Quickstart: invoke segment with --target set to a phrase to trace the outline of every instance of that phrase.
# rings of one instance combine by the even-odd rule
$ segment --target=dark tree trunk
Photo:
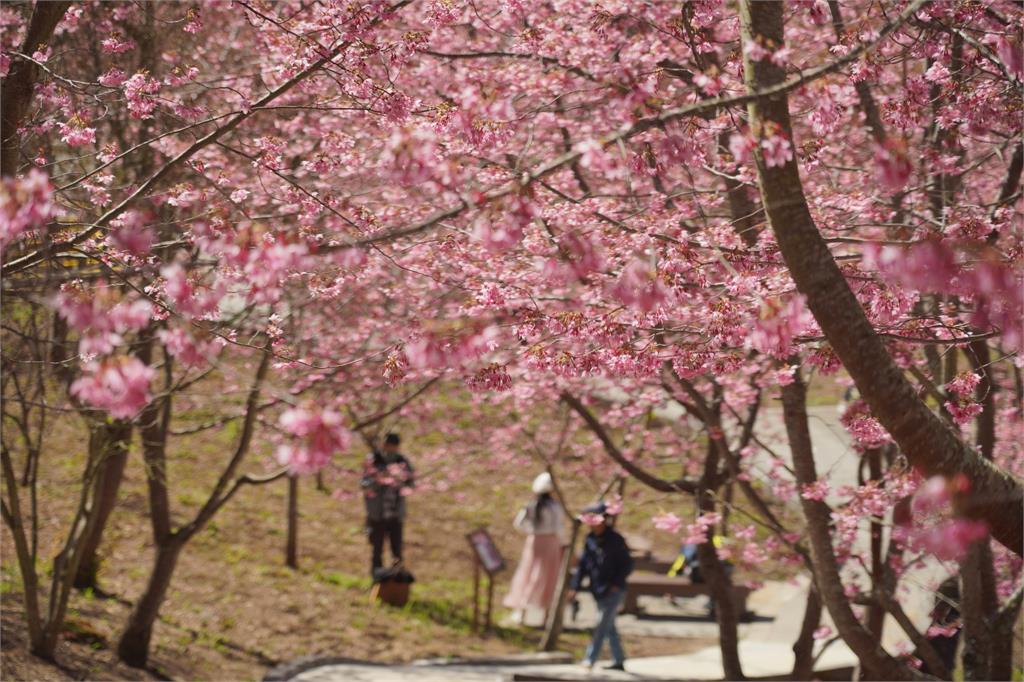
[[[298,515],[298,477],[292,474],[288,479],[287,533],[286,544],[286,565],[291,568],[298,569],[297,551]]]
[[[7,176],[16,174],[20,161],[20,137],[17,133],[29,109],[39,70],[34,63],[19,57],[14,57],[9,70],[0,87],[0,175]],[[56,27],[69,7],[69,1],[36,2],[20,52],[24,54],[32,54],[40,45],[49,43]]]
[[[732,592],[732,583],[715,549],[713,539],[714,529],[709,529],[706,541],[698,546],[698,559],[701,572],[708,585],[715,604],[716,619],[719,626],[719,642],[725,678],[731,680],[745,680],[738,649],[738,614]],[[715,513],[715,494],[718,487],[719,449],[727,447],[719,435],[712,434],[705,463],[705,467],[697,497],[698,507],[701,515]]]
[[[93,422],[90,426],[90,460],[98,462],[93,494],[95,521],[90,531],[82,540],[79,563],[73,585],[77,589],[96,588],[99,565],[97,554],[106,524],[116,504],[118,492],[127,460],[132,431],[132,423],[119,420],[105,422]]]
[[[821,599],[828,610],[840,635],[857,657],[865,670],[875,679],[892,680],[919,679],[921,674],[894,659],[877,643],[872,635],[860,622],[851,607],[845,593],[833,547],[830,529],[832,511],[824,502],[801,497],[800,501],[806,521],[816,585]],[[784,421],[790,446],[797,483],[802,486],[818,480],[806,410],[806,386],[799,368],[792,383],[782,388]],[[770,5],[775,3],[764,3],[757,6]]]
[[[174,570],[183,545],[174,537],[166,543],[157,546],[153,569],[144,592],[132,611],[125,629],[119,641],[117,651],[120,660],[136,668],[146,667],[153,627],[173,576]]]
[[[812,580],[808,593],[804,616],[799,635],[793,646],[794,658],[794,666],[791,675],[791,680],[811,680],[813,676],[814,660],[814,633],[820,622],[822,610],[822,604],[818,594],[817,589]]]
[[[793,160],[780,167],[767,167],[758,153],[758,176],[765,209],[787,267],[820,327],[876,417],[892,436],[909,461],[927,476],[964,474],[971,483],[971,491],[955,501],[956,510],[964,516],[985,521],[996,539],[1019,556],[1024,552],[1024,490],[1021,483],[980,456],[955,433],[951,426],[932,412],[894,362],[868,320],[817,229],[804,196],[797,163]],[[744,43],[784,45],[782,2],[757,2],[741,1],[741,28]],[[771,124],[792,140],[787,96],[783,93],[760,98],[749,105],[750,126],[756,130]],[[744,54],[744,72],[749,93],[782,83],[786,75],[783,69],[766,60],[754,61]]]

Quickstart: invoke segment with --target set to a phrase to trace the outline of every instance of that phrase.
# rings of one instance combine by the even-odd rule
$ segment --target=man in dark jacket
[[[400,438],[396,433],[388,433],[382,451],[374,451],[367,459],[361,484],[363,490],[367,516],[366,524],[370,542],[373,549],[371,574],[383,568],[383,548],[385,539],[389,539],[394,563],[402,562],[402,550],[403,523],[406,515],[405,496],[411,492],[413,485],[413,472],[410,462],[399,452]]]
[[[587,506],[580,519],[590,526],[590,532],[585,540],[584,548],[572,580],[568,598],[573,599],[582,586],[584,578],[588,579],[590,591],[597,602],[599,617],[582,664],[592,668],[599,657],[605,638],[607,638],[614,662],[606,669],[623,670],[625,657],[615,623],[617,612],[625,596],[627,576],[632,572],[633,564],[629,549],[623,537],[612,528],[613,517],[607,513],[607,507],[603,501]]]

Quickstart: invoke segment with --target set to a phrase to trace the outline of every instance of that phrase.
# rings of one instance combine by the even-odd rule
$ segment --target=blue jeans
[[[615,623],[617,612],[625,596],[625,590],[619,589],[608,593],[602,598],[596,599],[599,613],[599,618],[593,632],[592,639],[586,650],[585,660],[592,664],[598,660],[605,638],[607,637],[614,664],[623,664],[625,657]]]

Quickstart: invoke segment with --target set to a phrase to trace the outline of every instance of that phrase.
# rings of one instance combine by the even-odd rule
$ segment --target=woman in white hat
[[[527,608],[533,607],[543,610],[546,614],[553,598],[560,568],[563,549],[568,543],[564,511],[559,503],[552,495],[554,488],[550,474],[546,472],[536,476],[532,486],[535,497],[519,511],[514,521],[514,527],[528,536],[508,594],[503,602],[506,607],[516,610],[516,622],[522,622]]]

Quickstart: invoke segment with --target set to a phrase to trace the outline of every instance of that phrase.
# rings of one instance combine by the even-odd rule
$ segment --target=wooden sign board
[[[506,563],[486,529],[481,528],[469,533],[466,537],[472,547],[479,562],[490,577],[506,568]]]

